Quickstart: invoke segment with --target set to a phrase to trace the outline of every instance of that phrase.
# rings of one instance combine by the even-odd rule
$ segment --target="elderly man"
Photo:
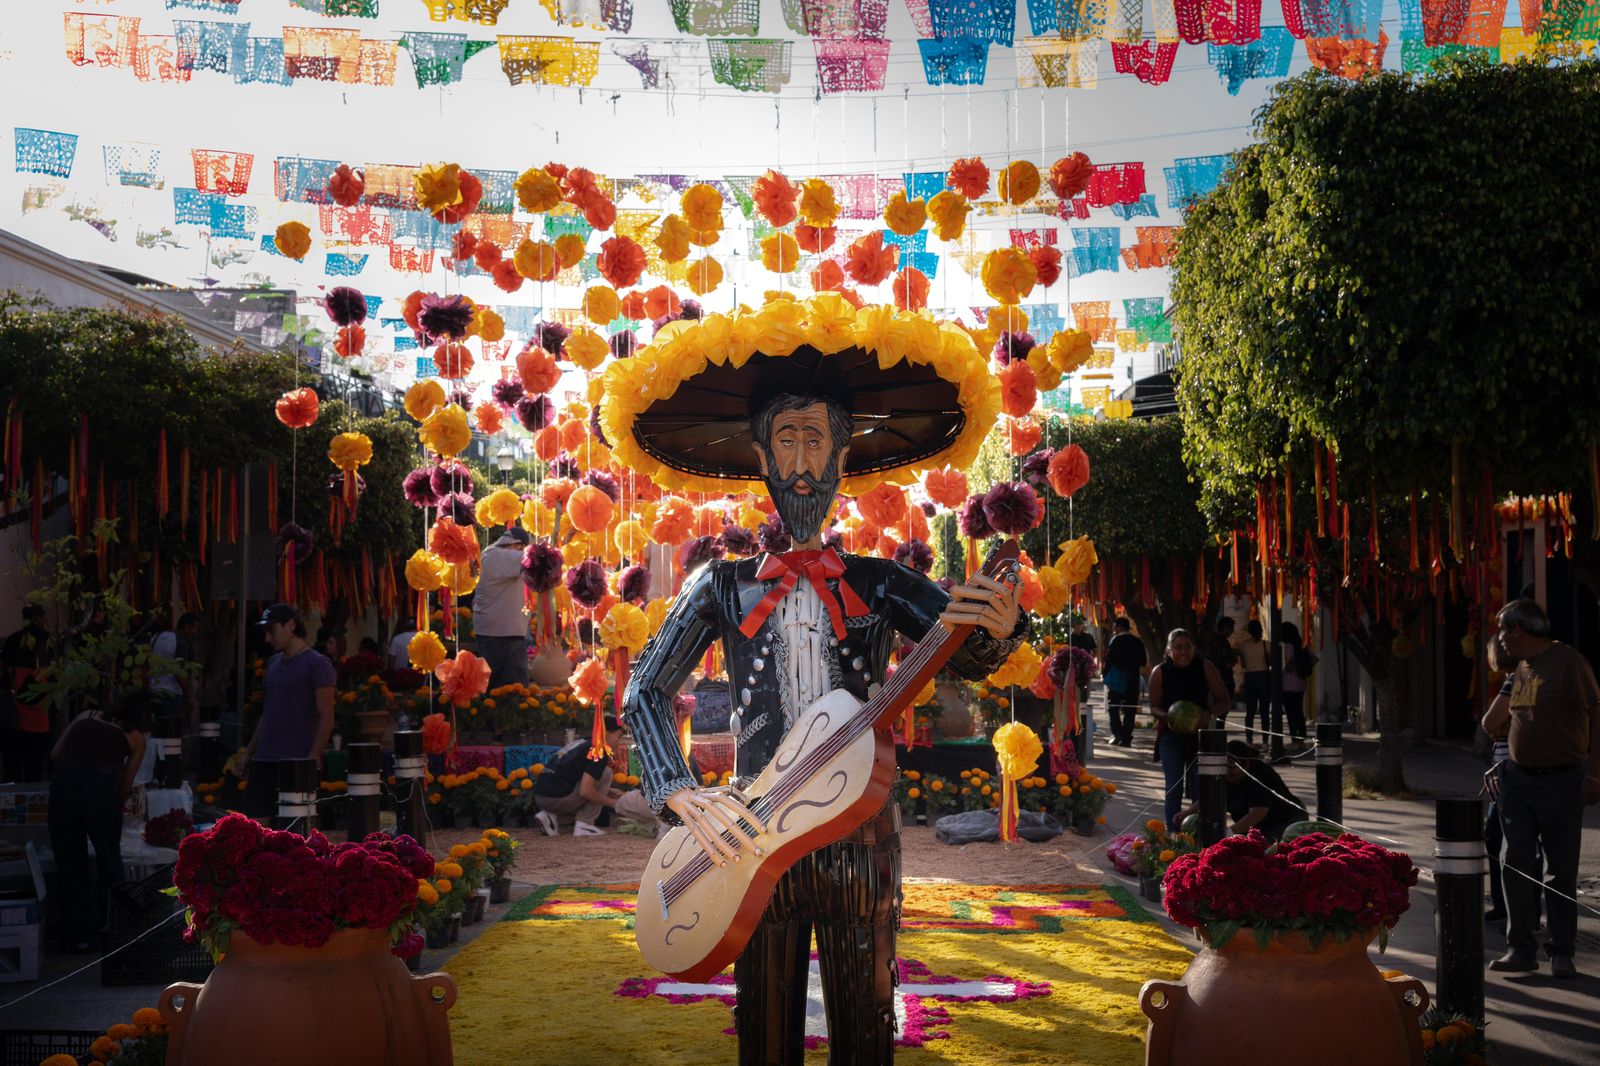
[[[1589,662],[1574,649],[1550,638],[1550,623],[1543,609],[1532,600],[1520,599],[1506,604],[1497,615],[1499,640],[1516,667],[1511,673],[1510,701],[1495,700],[1482,722],[1489,736],[1499,736],[1509,724],[1509,758],[1503,765],[1498,803],[1506,841],[1505,885],[1508,915],[1507,953],[1489,964],[1492,970],[1529,973],[1538,969],[1535,935],[1539,919],[1538,852],[1542,850],[1546,872],[1545,912],[1550,926],[1545,945],[1555,978],[1577,977],[1573,957],[1576,935],[1576,887],[1583,806],[1600,802],[1600,690]]]
[[[483,553],[481,571],[473,602],[473,625],[478,653],[491,667],[490,688],[517,683],[526,684],[529,679],[527,644],[529,621],[525,611],[521,563],[531,537],[520,528],[508,527]]]
[[[899,634],[920,641],[936,624],[976,626],[949,663],[964,676],[982,678],[1003,662],[1028,633],[1015,588],[979,576],[948,594],[927,577],[894,561],[843,554],[824,546],[824,525],[845,475],[907,465],[931,453],[951,424],[939,420],[954,404],[955,389],[928,405],[942,411],[894,437],[862,412],[888,391],[903,412],[919,399],[855,350],[830,356],[803,348],[791,358],[747,363],[749,381],[718,383],[722,392],[754,397],[735,423],[749,449],[727,460],[765,481],[794,549],[747,560],[714,562],[689,575],[660,631],[644,652],[625,695],[625,712],[643,763],[647,798],[670,817],[680,818],[706,852],[722,862],[740,860],[746,838],[725,828],[759,819],[728,791],[705,789],[687,772],[673,727],[672,696],[716,638],[723,642],[734,707],[730,728],[736,737],[736,776],[744,782],[763,770],[796,718],[814,701],[841,687],[866,701],[883,682]],[[897,810],[892,801],[857,831],[802,858],[783,875],[735,967],[739,1061],[746,1066],[798,1066],[803,1061],[810,944],[815,929],[833,1064],[887,1064],[893,1060],[895,955],[900,853]],[[775,387],[767,375],[793,372],[837,391]],[[832,367],[841,364],[871,377],[853,388]],[[857,442],[868,457],[863,468],[850,465]],[[675,457],[661,439],[650,439],[654,454]]]

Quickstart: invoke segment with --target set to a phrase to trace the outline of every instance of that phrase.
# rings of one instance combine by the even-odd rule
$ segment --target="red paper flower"
[[[1031,367],[1024,360],[1014,360],[997,374],[1002,389],[1002,407],[1006,414],[1019,418],[1030,414],[1037,400],[1036,377]]]
[[[1071,444],[1059,450],[1051,457],[1048,467],[1047,476],[1052,489],[1063,498],[1068,498],[1088,483],[1090,476],[1089,460],[1085,451],[1077,444]]]
[[[513,293],[519,290],[525,280],[523,276],[516,268],[514,260],[501,258],[496,260],[490,269],[492,280],[499,289],[508,293]]]
[[[949,186],[970,200],[976,200],[986,194],[990,185],[990,170],[979,157],[959,158],[951,167],[947,178]]]
[[[447,207],[443,207],[433,212],[433,217],[438,221],[445,224],[454,224],[460,222],[476,211],[481,202],[484,190],[481,182],[469,172],[461,170],[458,178],[462,199],[459,203]]]
[[[810,278],[814,291],[819,292],[840,290],[844,283],[844,272],[837,262],[830,260],[824,260],[810,272]]]
[[[835,241],[837,233],[835,226],[817,228],[802,223],[796,226],[795,236],[798,246],[804,251],[818,255],[831,247]]]
[[[845,269],[852,279],[861,285],[875,285],[880,283],[893,272],[898,261],[899,248],[895,246],[885,247],[881,231],[873,230],[850,245]]]
[[[442,713],[434,713],[424,717],[422,727],[424,752],[431,755],[442,754],[449,749],[451,740],[451,725]]]
[[[291,429],[299,429],[308,428],[316,422],[319,409],[319,400],[317,394],[310,387],[303,387],[285,392],[275,403],[275,414],[280,422]]]
[[[457,565],[475,562],[479,557],[480,549],[475,531],[468,525],[458,525],[451,517],[440,517],[431,528],[428,540],[428,549],[446,562]]]
[[[756,181],[752,189],[752,196],[757,210],[772,226],[781,228],[793,222],[799,216],[796,204],[800,190],[785,175],[770,169]]]
[[[681,301],[668,286],[660,285],[649,290],[645,295],[644,311],[647,317],[653,320],[678,314],[682,306]]]
[[[337,332],[334,347],[336,355],[342,358],[350,358],[361,355],[366,342],[366,333],[361,325],[349,325],[340,328]]]
[[[1038,246],[1029,250],[1027,254],[1035,266],[1038,282],[1041,286],[1048,287],[1056,282],[1061,276],[1062,253],[1058,248],[1047,246]]]
[[[466,345],[459,342],[447,342],[437,346],[432,353],[433,362],[441,377],[449,379],[463,379],[470,373],[474,363],[474,358]]]
[[[491,241],[483,240],[478,240],[475,245],[473,255],[476,266],[481,270],[490,271],[502,261],[503,252],[499,245]]]
[[[903,267],[896,277],[892,288],[896,307],[902,310],[918,311],[927,306],[930,284],[929,280],[919,269],[912,267]]]
[[[1093,164],[1083,152],[1075,152],[1070,155],[1059,159],[1052,165],[1049,176],[1049,183],[1053,191],[1060,199],[1067,200],[1075,198],[1087,189],[1093,174]]]
[[[452,238],[451,257],[458,264],[474,257],[477,246],[477,237],[471,230],[461,229],[456,232]]]
[[[601,274],[614,288],[622,288],[636,284],[642,275],[646,264],[646,257],[642,248],[629,237],[618,235],[609,239],[602,244],[597,263]]]
[[[327,185],[328,194],[337,205],[344,207],[353,207],[359,202],[364,192],[364,177],[362,172],[354,170],[347,164],[340,164],[329,178]]]
[[[1007,443],[1007,450],[1010,455],[1021,456],[1031,453],[1042,438],[1042,428],[1037,421],[1030,417],[1005,417],[1002,426],[1002,434]]]
[[[547,393],[558,384],[562,376],[562,372],[557,365],[555,357],[538,345],[529,344],[515,357],[519,377],[527,394],[538,395]]]
[[[421,332],[420,315],[423,301],[428,294],[420,290],[416,290],[409,294],[402,303],[402,318],[413,331]]]

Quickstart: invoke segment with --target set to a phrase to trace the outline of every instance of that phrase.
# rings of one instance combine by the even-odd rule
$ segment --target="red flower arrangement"
[[[180,808],[176,808],[166,813],[148,821],[143,832],[143,841],[153,847],[176,848],[187,835],[193,832],[194,824],[188,812]]]
[[[411,932],[410,917],[417,901],[417,879],[432,876],[434,861],[411,837],[373,833],[360,843],[331,844],[320,831],[307,836],[267,829],[244,815],[228,814],[207,831],[186,837],[180,846],[174,878],[180,899],[190,911],[185,939],[199,942],[218,958],[228,950],[232,932],[239,929],[260,943],[320,947],[340,928],[387,928],[397,943]]]
[[[1247,836],[1228,837],[1197,854],[1178,856],[1167,869],[1164,881],[1166,909],[1175,922],[1201,931],[1212,948],[1220,948],[1242,928],[1252,928],[1263,947],[1275,932],[1301,930],[1313,948],[1329,935],[1341,940],[1376,929],[1381,951],[1386,947],[1388,932],[1409,907],[1409,887],[1417,882],[1418,871],[1407,854],[1393,852],[1346,833],[1335,839],[1319,832],[1275,844],[1253,829]]]

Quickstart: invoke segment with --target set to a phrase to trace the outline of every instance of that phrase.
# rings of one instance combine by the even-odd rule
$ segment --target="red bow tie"
[[[781,579],[764,597],[741,623],[740,631],[747,638],[752,639],[778,604],[796,585],[802,575],[808,579],[830,616],[835,636],[843,640],[847,634],[844,616],[861,617],[868,613],[867,607],[843,578],[845,564],[837,552],[832,548],[824,550],[807,550],[767,555],[756,575],[759,580]],[[844,600],[843,608],[826,583],[829,578],[838,579],[839,596]]]

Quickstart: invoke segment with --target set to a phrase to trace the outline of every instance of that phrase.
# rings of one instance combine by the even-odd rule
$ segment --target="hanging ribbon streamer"
[[[278,512],[278,490],[277,469],[275,463],[269,463],[267,473],[267,526],[269,532],[275,532],[279,529]]]
[[[630,676],[630,663],[628,651],[626,647],[615,649],[613,653],[613,708],[620,717],[625,690]]]
[[[1451,496],[1449,520],[1449,540],[1452,553],[1459,559],[1464,555],[1463,542],[1461,468],[1460,442],[1453,442],[1451,448]]]
[[[1410,487],[1409,504],[1409,569],[1414,572],[1420,571],[1419,544],[1419,507],[1417,487],[1414,481]]]
[[[1313,459],[1315,518],[1318,538],[1324,538],[1328,535],[1324,505],[1324,486],[1323,449],[1320,441],[1314,441],[1313,446]]]
[[[166,431],[164,427],[158,431],[158,447],[157,452],[155,502],[158,520],[165,520],[169,509],[170,499],[168,453]]]
[[[205,566],[207,561],[208,529],[208,524],[210,512],[209,499],[209,479],[203,472],[199,478],[200,492],[198,523],[198,560],[201,566]]]
[[[180,521],[180,538],[183,542],[187,542],[187,527],[189,518],[190,502],[190,491],[191,459],[189,450],[187,446],[180,450],[179,467],[180,491],[179,489],[180,505],[179,517]]]
[[[43,502],[44,469],[42,457],[36,459],[33,482],[29,494],[31,502],[30,511],[30,531],[34,552],[42,549]]]

